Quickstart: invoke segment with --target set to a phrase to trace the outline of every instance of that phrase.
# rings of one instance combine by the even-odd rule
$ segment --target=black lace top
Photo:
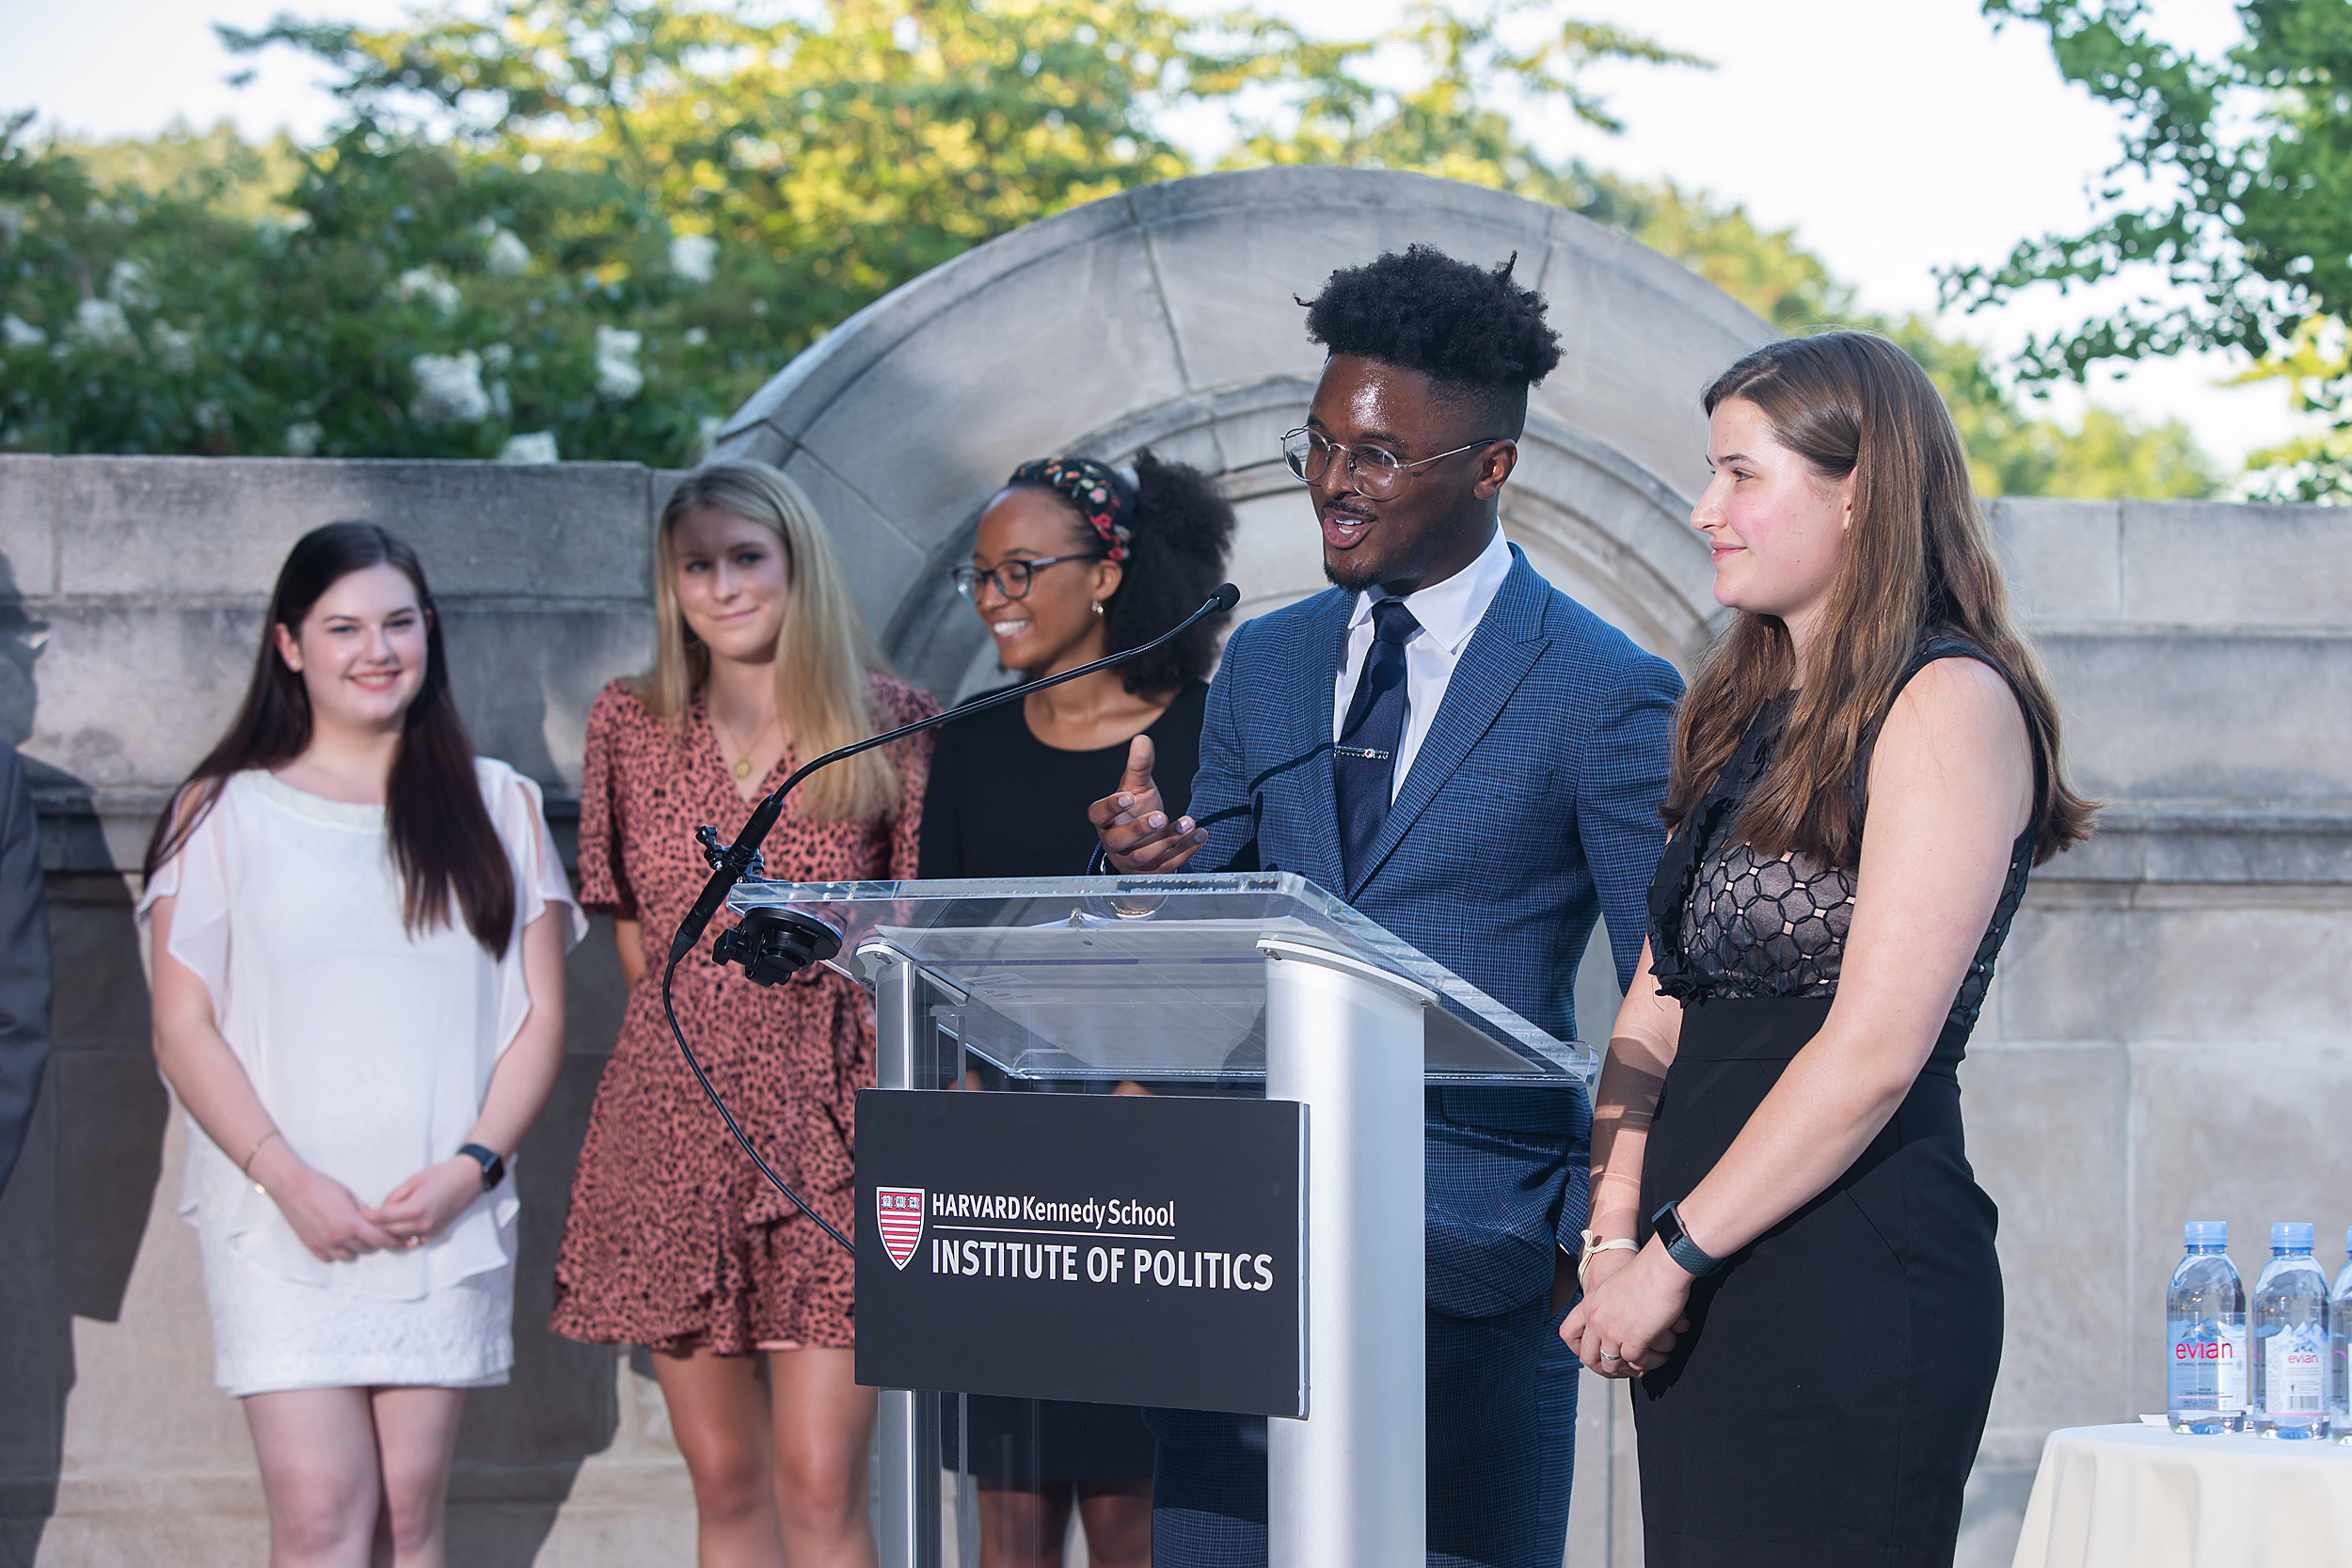
[[[1828,998],[1836,991],[1854,896],[1854,872],[1803,854],[1763,857],[1746,844],[1726,842],[1738,812],[1773,756],[1791,702],[1786,695],[1759,711],[1708,791],[1671,839],[1659,866],[1649,897],[1653,965],[1661,991],[1686,1003],[1723,999]],[[1977,1021],[2000,950],[2023,895],[2040,831],[2037,819],[2013,843],[2008,875],[1986,932],[1955,996],[1938,1054],[1956,1053]],[[1941,657],[1973,657],[1999,669],[1983,651],[1959,638],[1938,637],[1922,643],[1903,679]],[[2047,767],[2034,740],[2038,785]],[[1867,774],[1867,751],[1856,766]]]

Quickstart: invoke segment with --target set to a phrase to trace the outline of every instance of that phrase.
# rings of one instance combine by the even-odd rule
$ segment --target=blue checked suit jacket
[[[1677,672],[1548,583],[1514,546],[1512,569],[1461,656],[1434,721],[1356,884],[1343,885],[1331,753],[1333,701],[1353,596],[1336,588],[1244,625],[1232,635],[1209,697],[1189,810],[1212,835],[1194,867],[1252,866],[1302,874],[1551,1034],[1574,1038],[1573,978],[1597,918],[1605,911],[1620,987],[1629,982],[1644,942],[1646,893],[1660,851],[1671,713],[1682,689]],[[1585,1220],[1591,1109],[1581,1090],[1449,1085],[1426,1091],[1427,1304],[1451,1318],[1489,1319],[1545,1296],[1552,1282],[1556,1243],[1574,1244]]]

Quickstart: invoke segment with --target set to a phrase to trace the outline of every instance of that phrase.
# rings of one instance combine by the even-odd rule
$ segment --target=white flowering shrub
[[[72,330],[75,337],[93,347],[105,352],[119,354],[135,352],[138,345],[122,307],[112,299],[89,297],[77,301]]]
[[[471,350],[452,356],[424,354],[412,357],[409,368],[418,390],[410,405],[411,416],[421,423],[476,422],[489,417],[493,404],[482,380],[482,358]]]
[[[498,461],[523,464],[551,464],[560,460],[556,435],[550,431],[517,433],[508,438],[498,454]]]
[[[709,283],[714,275],[719,249],[718,242],[710,236],[697,233],[686,233],[674,236],[670,241],[668,256],[671,269],[680,278],[698,284]]]
[[[395,296],[403,300],[421,300],[444,317],[454,315],[462,305],[462,296],[457,287],[431,267],[417,267],[402,273],[393,284]]]
[[[503,277],[517,277],[529,270],[532,260],[530,248],[512,230],[501,228],[494,231],[485,248],[485,266],[490,276]]]
[[[643,341],[643,333],[599,325],[595,333],[596,389],[600,396],[622,401],[635,398],[642,391],[645,378],[637,362]]]

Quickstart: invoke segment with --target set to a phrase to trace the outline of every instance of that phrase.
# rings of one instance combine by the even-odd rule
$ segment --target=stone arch
[[[1669,259],[1578,215],[1485,188],[1400,172],[1295,167],[1199,176],[1096,201],[998,238],[891,293],[798,356],[732,417],[716,451],[777,463],[807,489],[834,532],[866,614],[901,671],[944,695],[973,689],[995,673],[979,625],[957,608],[944,570],[965,554],[977,513],[1016,461],[1062,450],[1119,459],[1146,445],[1222,476],[1241,515],[1233,569],[1246,618],[1320,589],[1319,557],[1306,504],[1277,453],[1278,434],[1301,420],[1321,362],[1292,296],[1312,294],[1331,270],[1422,241],[1483,263],[1517,253],[1520,276],[1547,293],[1564,361],[1534,397],[1519,467],[1504,495],[1503,527],[1548,577],[1650,648],[1687,666],[1716,615],[1706,552],[1685,522],[1705,468],[1697,393],[1711,375],[1773,334],[1762,320]]]

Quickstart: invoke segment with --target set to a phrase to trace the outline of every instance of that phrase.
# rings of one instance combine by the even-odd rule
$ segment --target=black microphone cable
[[[661,993],[664,1014],[679,1049],[701,1087],[724,1122],[727,1129],[762,1175],[777,1190],[845,1250],[854,1253],[854,1245],[783,1180],[767,1163],[736,1120],[689,1045],[675,1012],[672,996],[672,981],[679,959],[674,956],[664,968]]]
[[[771,1168],[738,1123],[690,1045],[675,1015],[671,992],[675,972],[686,955],[693,950],[731,888],[757,865],[759,846],[780,817],[787,798],[803,780],[819,768],[894,741],[1123,662],[1164,646],[1207,617],[1231,611],[1240,600],[1239,590],[1231,582],[1220,585],[1200,607],[1166,633],[1138,646],[1037,681],[1022,683],[921,720],[834,750],[799,768],[755,808],[741,832],[724,850],[706,847],[714,872],[675,934],[660,984],[664,1014],[676,1045],[696,1080],[734,1138],[767,1180],[840,1246],[854,1255],[852,1243],[822,1217]],[[715,832],[704,842],[715,847]]]

